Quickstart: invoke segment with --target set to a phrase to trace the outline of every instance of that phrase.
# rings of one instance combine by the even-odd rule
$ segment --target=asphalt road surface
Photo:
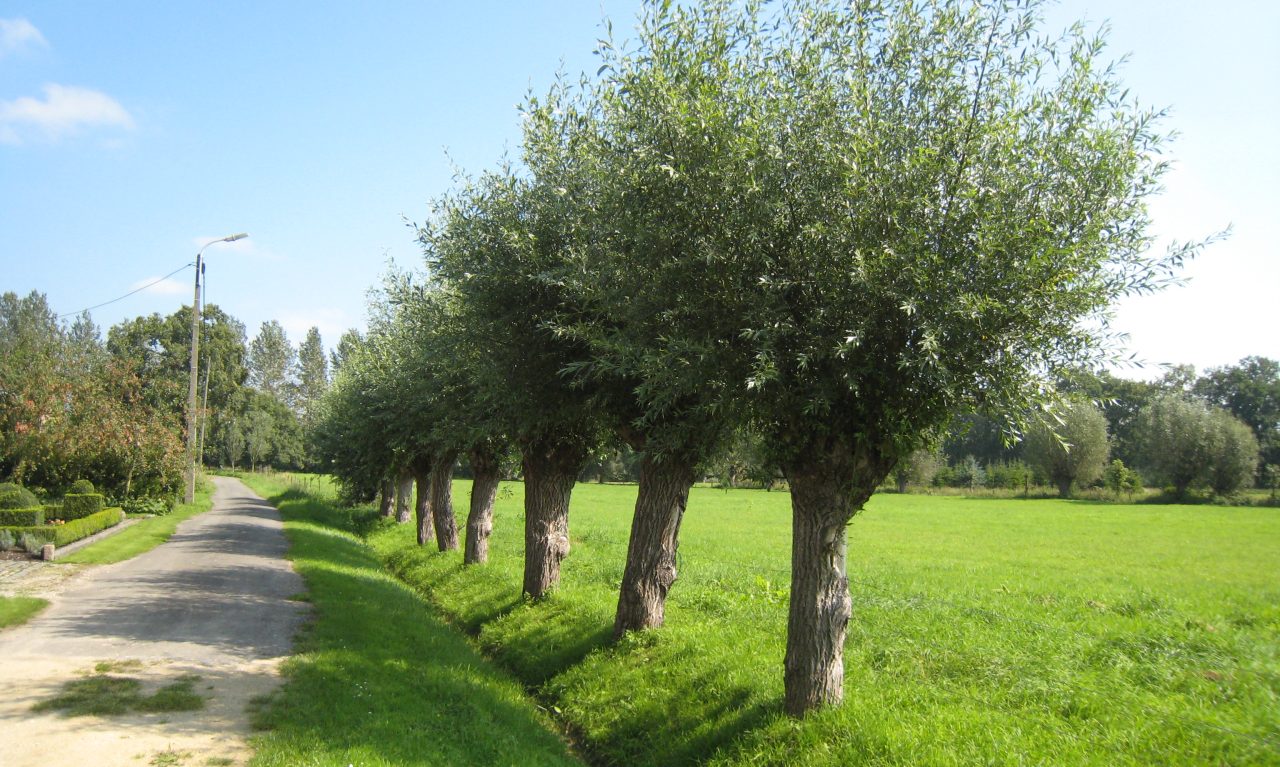
[[[165,750],[188,755],[182,760],[196,765],[214,756],[239,764],[248,754],[243,741],[248,732],[245,704],[278,684],[276,669],[306,615],[305,603],[292,598],[304,591],[303,582],[284,558],[287,546],[278,512],[235,479],[216,477],[213,510],[183,523],[168,542],[129,561],[88,569],[52,599],[52,605],[26,625],[0,633],[0,765],[146,764]],[[209,699],[205,710],[195,712],[67,719],[55,714],[31,712],[31,705],[53,695],[66,682],[87,674],[102,662],[131,662],[124,674],[157,686],[182,674],[200,675],[199,691]],[[19,754],[6,746],[25,744]]]

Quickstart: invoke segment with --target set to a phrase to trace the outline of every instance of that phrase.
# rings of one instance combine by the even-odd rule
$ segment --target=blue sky
[[[428,201],[450,187],[454,165],[472,172],[493,166],[518,144],[517,105],[530,88],[541,93],[558,70],[594,70],[592,51],[606,15],[618,33],[632,27],[636,0],[454,3],[172,2],[0,1],[0,291],[45,292],[56,311],[68,313],[109,300],[184,266],[206,240],[245,230],[249,239],[207,249],[209,299],[245,322],[251,337],[264,320],[279,319],[295,342],[314,324],[331,346],[344,328],[363,325],[365,295],[390,261],[416,267],[420,254],[405,220],[422,220]],[[1228,0],[1213,6],[1190,0],[1115,2],[1066,0],[1050,11],[1050,26],[1109,21],[1112,54],[1130,54],[1123,79],[1145,103],[1172,108],[1166,125],[1178,131],[1166,193],[1152,206],[1160,238],[1195,239],[1232,224],[1235,233],[1188,267],[1189,285],[1121,305],[1117,325],[1132,335],[1131,349],[1150,363],[1230,364],[1249,354],[1279,358],[1280,257],[1272,231],[1280,217],[1280,41],[1280,3]],[[188,270],[127,299],[92,312],[102,329],[139,313],[169,313],[190,300],[192,272]]]

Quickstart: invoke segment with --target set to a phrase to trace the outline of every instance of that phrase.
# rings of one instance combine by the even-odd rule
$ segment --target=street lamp
[[[222,242],[233,242],[247,237],[247,233],[239,233],[209,241],[198,250],[195,266],[195,285],[194,289],[190,375],[187,414],[187,472],[184,502],[189,504],[194,502],[196,467],[196,435],[195,424],[198,369],[198,354],[200,315],[200,298],[203,251],[210,246]]]

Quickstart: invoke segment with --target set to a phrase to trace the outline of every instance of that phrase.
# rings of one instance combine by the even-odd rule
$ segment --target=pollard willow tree
[[[753,144],[748,126],[759,105],[742,99],[740,85],[750,70],[740,60],[756,51],[738,44],[753,38],[746,26],[756,19],[719,4],[696,11],[658,5],[642,16],[635,50],[621,51],[605,40],[600,47],[602,79],[573,88],[558,87],[526,115],[526,160],[533,174],[552,189],[575,189],[584,224],[570,244],[564,283],[574,295],[573,312],[555,320],[560,333],[586,344],[591,354],[565,371],[589,383],[619,436],[641,455],[638,490],[615,620],[614,636],[663,624],[666,597],[677,576],[678,536],[692,486],[701,466],[740,422],[741,384],[749,369],[734,342],[751,290],[735,281],[741,274],[701,268],[719,254],[733,251],[749,210],[736,203],[735,189],[749,169]]]
[[[1102,65],[1103,42],[1075,27],[1057,38],[1038,36],[1042,2],[911,2],[800,0],[768,9],[770,23],[752,26],[764,36],[758,70],[737,85],[762,106],[754,161],[734,189],[736,202],[752,210],[733,250],[703,254],[699,268],[734,275],[751,293],[739,336],[754,363],[748,381],[754,414],[792,488],[792,576],[785,664],[785,709],[794,716],[843,699],[843,647],[852,609],[845,561],[847,525],[893,468],[962,408],[1014,413],[1056,397],[1047,382],[1061,368],[1093,362],[1109,348],[1108,308],[1117,298],[1162,286],[1198,246],[1176,245],[1163,254],[1151,253],[1146,205],[1165,169],[1158,114],[1138,107],[1120,84],[1114,67]]]
[[[444,285],[423,283],[404,276],[388,289],[388,299],[398,306],[398,326],[404,340],[405,378],[401,402],[415,428],[419,503],[419,543],[426,535],[424,519],[434,519],[435,536],[442,551],[456,547],[457,535],[452,511],[451,488],[454,464],[461,453],[469,457],[473,478],[467,522],[464,564],[479,564],[487,561],[488,543],[493,524],[493,508],[499,481],[500,456],[506,446],[491,386],[495,378],[483,363],[485,345],[465,324],[458,300]]]
[[[387,422],[394,417],[396,402],[388,386],[395,362],[386,333],[376,331],[348,346],[345,361],[319,402],[317,420],[313,428],[313,439],[321,466],[337,478],[350,498],[367,498],[381,492],[384,516],[390,516],[393,492],[386,488],[393,468],[398,459],[385,431]]]
[[[461,323],[485,348],[472,371],[481,390],[488,392],[495,416],[521,452],[525,487],[525,560],[523,592],[536,599],[545,595],[559,582],[560,566],[570,549],[568,519],[571,491],[600,430],[589,392],[560,374],[586,354],[583,344],[554,333],[549,324],[553,318],[573,311],[572,296],[564,290],[563,277],[569,245],[582,213],[567,190],[553,189],[535,179],[519,178],[505,170],[488,174],[438,202],[430,221],[418,230],[429,274],[457,299]]]
[[[1110,447],[1106,416],[1089,399],[1071,398],[1057,411],[1053,423],[1034,424],[1026,434],[1025,453],[1028,462],[1037,467],[1052,482],[1057,485],[1060,497],[1069,498],[1073,486],[1080,487],[1101,477],[1109,456]]]

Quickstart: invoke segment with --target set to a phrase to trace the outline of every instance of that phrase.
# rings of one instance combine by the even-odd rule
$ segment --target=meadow
[[[521,599],[522,484],[502,484],[489,565],[463,568],[460,555],[416,547],[410,526],[378,525],[367,538],[382,560],[531,691],[570,733],[590,762],[605,764],[947,765],[952,764],[1280,764],[1280,516],[1274,509],[1102,504],[1086,502],[895,495],[876,496],[849,529],[849,571],[854,610],[846,646],[846,703],[795,722],[781,714],[782,670],[789,575],[789,497],[784,493],[694,488],[682,532],[678,580],[669,596],[666,627],[613,644],[609,640],[636,489],[632,486],[580,484],[574,492],[571,520],[573,550],[564,564],[562,586],[548,599],[535,603]],[[455,484],[455,511],[464,516],[469,483]]]

